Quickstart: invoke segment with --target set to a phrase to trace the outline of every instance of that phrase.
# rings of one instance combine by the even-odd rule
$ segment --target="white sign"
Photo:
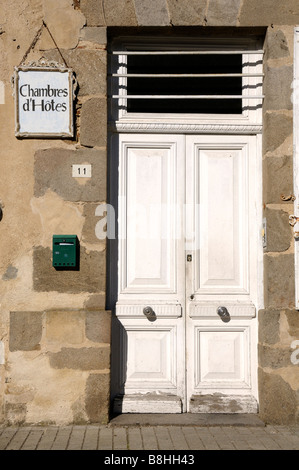
[[[73,164],[72,167],[72,177],[86,177],[90,178],[91,176],[91,165],[89,164]]]
[[[16,111],[16,129],[15,134],[19,137],[49,137],[53,136],[64,137],[73,137],[73,74],[71,70],[67,68],[45,67],[29,67],[20,67],[16,68],[15,83]]]

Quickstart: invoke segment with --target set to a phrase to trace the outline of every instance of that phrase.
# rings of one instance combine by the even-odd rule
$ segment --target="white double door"
[[[119,134],[118,270],[118,297],[116,315],[121,325],[120,352],[120,381],[123,395],[116,406],[121,412],[253,412],[257,410],[256,308],[258,301],[258,265],[259,223],[258,206],[257,143],[256,136],[206,135],[181,135]]]

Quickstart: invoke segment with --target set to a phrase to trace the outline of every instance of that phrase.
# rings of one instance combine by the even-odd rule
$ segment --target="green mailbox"
[[[53,235],[53,267],[58,268],[74,268],[78,267],[79,256],[78,251],[79,244],[78,243],[78,239],[76,235]]]

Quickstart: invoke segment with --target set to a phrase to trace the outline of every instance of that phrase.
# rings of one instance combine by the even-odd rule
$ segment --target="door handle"
[[[156,316],[155,315],[155,314],[153,310],[150,306],[146,306],[145,308],[144,306],[143,312],[146,317],[150,319],[151,319]]]
[[[222,306],[219,306],[217,309],[217,314],[221,317],[219,318],[226,319],[230,317],[230,315],[226,307]]]

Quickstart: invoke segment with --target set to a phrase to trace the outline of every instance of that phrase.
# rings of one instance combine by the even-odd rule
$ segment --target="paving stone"
[[[0,439],[0,450],[6,450],[6,449],[8,445],[11,441],[15,434],[17,433],[18,429],[14,428],[5,428],[1,434]]]
[[[128,428],[128,448],[131,450],[143,450],[143,444],[141,432],[140,428]]]
[[[241,438],[242,439],[238,439],[235,443],[236,450],[251,450],[251,449],[247,441],[246,440]]]
[[[52,447],[51,450],[65,450],[67,447],[68,442],[72,431],[72,427],[62,427],[59,429]]]
[[[42,428],[33,428],[30,432],[24,443],[22,447],[22,450],[29,450],[36,449],[37,446],[43,435],[44,431],[44,429]]]
[[[231,432],[226,432],[226,428],[224,427],[213,427],[215,428],[211,428],[211,434],[212,434],[221,450],[234,450],[236,449],[232,441],[231,437]]]
[[[95,450],[98,448],[99,428],[96,426],[87,426],[83,444],[82,446],[82,450]]]
[[[145,450],[156,450],[158,449],[158,445],[156,435],[153,428],[151,427],[143,427],[141,428],[141,432],[143,439],[143,445]]]
[[[155,431],[156,437],[158,442],[159,450],[174,450],[174,446],[171,439],[168,428],[166,427],[161,426],[157,426],[156,428],[155,426]]]
[[[112,450],[113,446],[112,447],[113,437],[113,430],[112,428],[104,427],[100,429],[99,440],[99,444],[98,449],[101,450]]]
[[[250,450],[266,450],[266,447],[261,443],[257,437],[256,439],[253,435],[253,437],[247,438],[246,442],[247,442],[250,448]]]
[[[168,428],[170,435],[172,441],[174,446],[175,450],[184,450],[188,448],[187,442],[183,433],[182,428],[176,426],[172,426]]]
[[[17,450],[21,449],[24,443],[30,432],[30,428],[28,427],[21,428],[18,429],[18,430],[14,435],[10,442],[9,443],[6,448],[6,450]]]
[[[76,426],[72,431],[71,435],[69,440],[67,449],[70,450],[81,450],[83,444],[86,428],[85,426]]]
[[[273,439],[270,437],[261,437],[261,443],[265,446],[267,450],[281,450],[281,448],[277,442]]]
[[[130,450],[182,450],[186,451],[199,450],[299,450],[299,425],[287,426],[281,425],[255,426],[234,425],[236,426],[220,425],[156,425],[106,425],[99,425],[75,426],[38,426],[0,427],[0,450],[110,450],[118,450],[126,452]]]
[[[43,433],[43,434],[36,448],[36,450],[51,450],[52,446],[54,442],[58,431],[58,427],[50,427],[45,429]]]
[[[214,437],[207,428],[196,428],[196,432],[197,432],[200,438],[203,443],[205,450],[220,450],[220,448],[215,438]]]
[[[116,450],[127,450],[128,447],[127,442],[127,435],[126,428],[114,428],[113,433],[113,449]]]
[[[188,448],[188,449],[193,450],[204,450],[204,446],[197,433],[194,427],[184,427],[186,426],[182,427],[182,431],[186,440]]]

